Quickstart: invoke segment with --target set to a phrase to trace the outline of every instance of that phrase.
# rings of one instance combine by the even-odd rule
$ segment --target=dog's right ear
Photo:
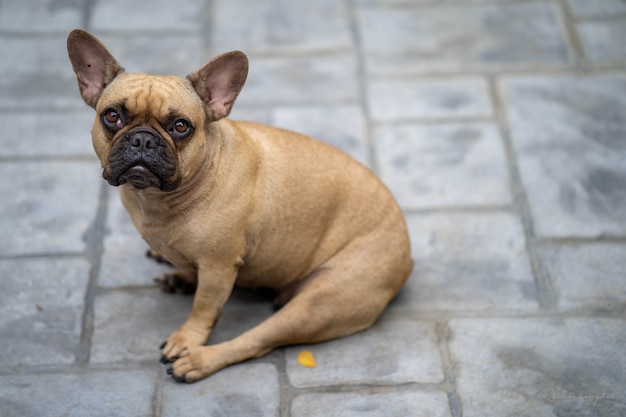
[[[77,77],[80,93],[85,102],[94,109],[104,88],[118,75],[124,71],[104,45],[95,37],[87,32],[79,29],[75,29],[69,35],[67,41],[68,54],[74,71]]]

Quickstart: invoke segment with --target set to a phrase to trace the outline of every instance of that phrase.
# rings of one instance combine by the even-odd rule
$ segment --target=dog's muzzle
[[[180,179],[177,175],[177,168],[176,157],[166,142],[155,129],[148,126],[142,126],[131,129],[118,139],[110,151],[108,162],[103,174],[104,178],[113,186],[118,186],[128,182],[137,189],[144,189],[150,187],[155,187],[164,191],[173,191],[180,183]]]

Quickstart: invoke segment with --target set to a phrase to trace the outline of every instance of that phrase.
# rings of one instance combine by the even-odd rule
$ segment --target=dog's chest
[[[191,267],[196,268],[192,261],[179,250],[175,247],[178,245],[173,244],[164,233],[159,233],[155,230],[145,231],[140,230],[141,235],[151,248],[168,261],[178,267],[186,269]]]

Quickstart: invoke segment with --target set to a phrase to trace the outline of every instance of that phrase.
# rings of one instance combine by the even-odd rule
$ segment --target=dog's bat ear
[[[205,109],[209,118],[214,121],[218,120],[229,115],[236,99],[246,80],[248,69],[248,60],[245,54],[239,51],[232,51],[218,56],[214,58],[197,71],[191,74],[187,77],[195,90],[205,104]]]
[[[74,71],[77,77],[80,93],[85,102],[90,106],[95,108],[97,102],[104,88],[118,75],[124,71],[104,45],[95,37],[87,32],[79,29],[75,29],[69,35],[67,41],[68,54]]]

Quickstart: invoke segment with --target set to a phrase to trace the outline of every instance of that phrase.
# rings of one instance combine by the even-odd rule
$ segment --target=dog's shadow
[[[215,344],[230,340],[253,328],[271,316],[274,312],[271,295],[264,292],[235,287],[222,312],[219,317],[216,325],[208,340],[207,344]]]

